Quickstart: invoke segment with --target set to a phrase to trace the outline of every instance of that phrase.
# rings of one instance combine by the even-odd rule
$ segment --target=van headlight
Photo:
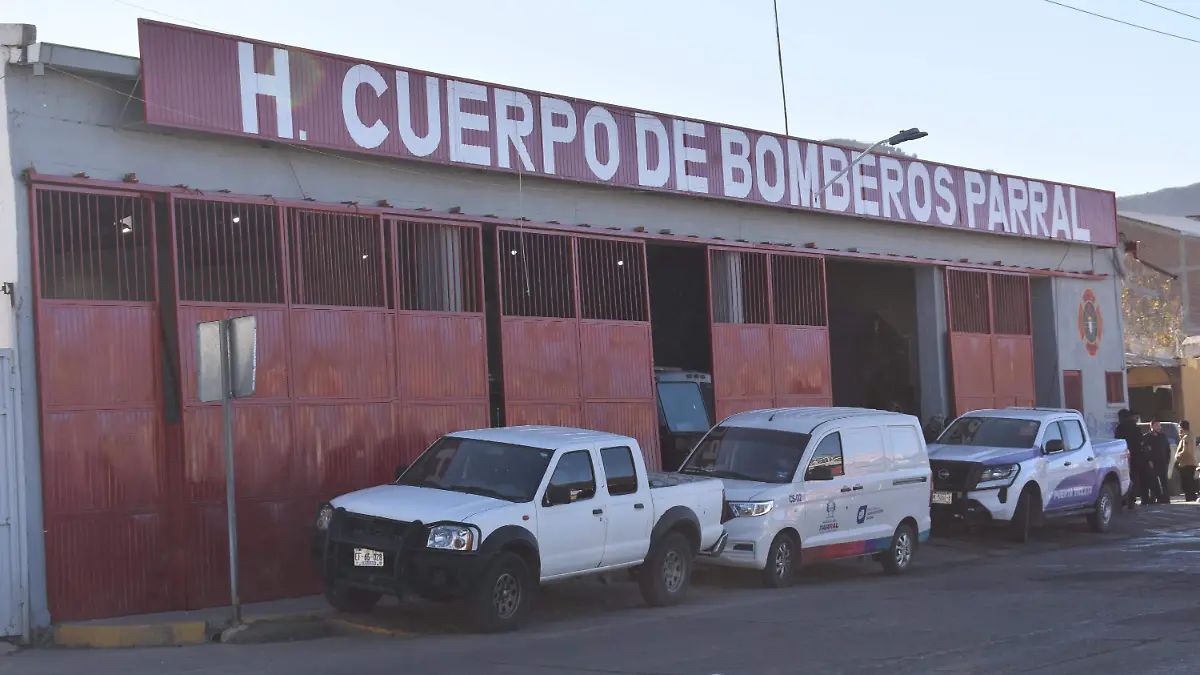
[[[479,534],[478,529],[469,525],[452,524],[454,525],[438,525],[431,528],[427,539],[427,548],[439,550],[460,551],[474,551],[478,548]]]
[[[326,531],[330,525],[333,515],[333,511],[332,507],[328,505],[325,505],[320,508],[316,521],[315,526],[318,531]]]
[[[986,466],[983,469],[978,482],[977,487],[999,487],[1011,485],[1019,471],[1019,464],[1005,464],[1007,465]]]
[[[772,510],[774,501],[760,501],[758,502],[729,502],[728,504],[730,511],[732,517],[752,517],[765,515]]]

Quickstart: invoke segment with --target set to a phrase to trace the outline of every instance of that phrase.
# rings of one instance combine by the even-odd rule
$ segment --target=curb
[[[210,641],[210,630],[205,621],[183,621],[158,624],[138,625],[60,625],[53,628],[52,642],[55,646],[69,648],[117,648],[174,646],[204,644]]]

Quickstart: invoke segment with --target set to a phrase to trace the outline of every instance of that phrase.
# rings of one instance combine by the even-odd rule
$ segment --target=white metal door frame
[[[18,399],[16,389],[17,380],[12,349],[0,349],[0,637],[28,637],[28,572],[25,552],[24,465],[18,433],[19,413],[15,404]]]

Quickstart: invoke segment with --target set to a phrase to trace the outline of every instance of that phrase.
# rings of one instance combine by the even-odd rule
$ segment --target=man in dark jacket
[[[1173,449],[1169,438],[1162,432],[1160,420],[1156,419],[1151,422],[1150,433],[1144,437],[1145,449],[1153,466],[1150,478],[1155,488],[1155,502],[1162,504],[1170,503],[1168,468],[1173,458]]]
[[[1149,503],[1149,485],[1145,478],[1147,471],[1147,464],[1143,448],[1142,433],[1129,409],[1121,409],[1118,414],[1118,424],[1114,431],[1115,438],[1122,439],[1126,441],[1129,452],[1131,486],[1127,497],[1126,504],[1130,510],[1134,508],[1136,499],[1140,494],[1144,506]]]

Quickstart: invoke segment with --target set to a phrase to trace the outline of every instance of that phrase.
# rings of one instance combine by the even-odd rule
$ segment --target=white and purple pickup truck
[[[931,509],[935,522],[958,518],[971,523],[991,521],[1007,525],[1015,541],[1026,542],[1032,528],[1048,518],[1085,514],[1094,531],[1107,532],[1130,486],[1129,455],[1125,440],[1092,440],[1080,414],[1075,410],[1036,408],[1009,408],[1000,410],[976,410],[958,418],[928,447],[934,487]]]

